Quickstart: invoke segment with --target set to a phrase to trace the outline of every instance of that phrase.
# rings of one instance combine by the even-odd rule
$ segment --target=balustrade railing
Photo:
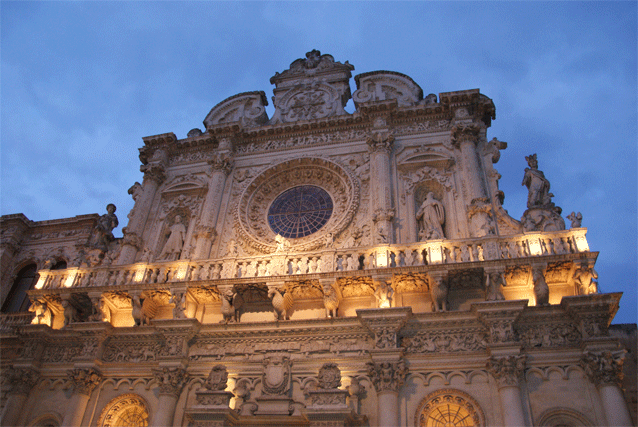
[[[141,263],[123,266],[112,266],[89,268],[72,267],[65,270],[41,270],[36,289],[49,289],[83,287],[124,287],[134,284],[161,284],[178,282],[260,277],[300,275],[400,267],[463,263],[579,253],[589,251],[586,239],[586,229],[573,229],[556,232],[529,233],[513,236],[455,240],[445,240],[337,249],[325,249],[312,252],[296,253],[277,253],[259,256],[232,257],[208,260],[185,260],[165,262]]]

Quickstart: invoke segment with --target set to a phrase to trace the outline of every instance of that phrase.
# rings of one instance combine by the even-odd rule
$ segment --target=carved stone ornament
[[[249,92],[241,93],[230,97],[213,107],[205,119],[204,123],[207,129],[219,125],[239,122],[242,127],[246,128],[258,126],[267,122],[268,118],[265,109],[268,103],[265,93],[262,91]]]
[[[616,385],[620,387],[624,375],[622,371],[623,367],[626,350],[608,351],[592,352],[586,351],[582,357],[580,364],[589,378],[596,386],[611,385]]]
[[[30,391],[40,378],[40,374],[35,370],[31,368],[9,368],[4,371],[2,376],[5,376],[5,380],[4,385],[9,388],[9,393],[16,394],[28,395]]]
[[[422,100],[423,96],[423,91],[411,78],[401,73],[389,71],[376,71],[355,75],[355,80],[357,88],[353,95],[353,99],[358,110],[358,104],[365,102],[383,101],[395,99],[400,107],[414,106]]]
[[[341,372],[336,363],[325,363],[320,369],[317,378],[318,384],[321,389],[337,389],[341,384]]]
[[[376,390],[378,392],[388,391],[397,392],[404,382],[407,375],[408,370],[403,359],[396,362],[381,362],[377,363],[373,362],[369,362],[366,364],[368,375]]]
[[[454,352],[483,351],[487,346],[485,334],[478,332],[451,332],[446,331],[442,332],[432,332],[420,333],[413,337],[405,337],[402,341],[402,345],[407,352],[416,353],[445,353]]]
[[[336,235],[345,229],[351,221],[359,206],[360,194],[359,182],[349,171],[333,162],[319,158],[301,158],[283,162],[259,174],[249,183],[238,201],[236,213],[236,224],[239,240],[262,253],[274,253],[277,249],[276,234],[266,222],[268,209],[278,195],[287,190],[300,185],[313,185],[321,188],[329,194],[333,204],[333,211],[326,224],[316,232],[301,238],[289,239],[290,246],[296,251],[304,251],[316,249],[325,245],[327,233]]]
[[[524,372],[526,360],[526,355],[510,355],[512,356],[496,357],[491,357],[486,364],[487,369],[498,382],[499,388],[504,387],[518,387],[520,378]]]
[[[90,395],[92,391],[102,380],[102,374],[97,370],[93,368],[85,369],[76,368],[66,372],[69,380],[73,386],[73,392],[79,394]]]
[[[98,425],[102,427],[116,427],[124,425],[131,425],[131,419],[140,423],[137,425],[148,425],[149,414],[148,409],[149,405],[142,397],[136,394],[128,393],[117,397],[111,400],[104,408],[99,418]]]
[[[285,356],[279,357],[268,357],[263,360],[262,389],[264,394],[269,395],[283,395],[287,393],[291,386],[291,369],[292,363],[289,357]]]
[[[188,378],[188,374],[184,368],[171,368],[165,367],[163,368],[153,368],[152,373],[157,381],[160,392],[160,394],[170,394],[179,397],[184,386]]]
[[[457,147],[466,142],[475,144],[478,141],[479,133],[482,127],[478,124],[474,123],[465,124],[467,123],[458,123],[452,127],[451,131],[452,135],[452,143]]]
[[[393,135],[388,132],[373,132],[367,139],[366,141],[371,152],[379,152],[379,151],[387,153],[391,152],[395,139]]]
[[[223,365],[215,365],[212,369],[207,379],[204,384],[204,387],[209,390],[214,390],[221,391],[226,389],[227,385],[228,377],[228,373],[226,367]]]

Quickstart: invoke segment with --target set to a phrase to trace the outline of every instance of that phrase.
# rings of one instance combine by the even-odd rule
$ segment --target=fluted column
[[[374,243],[393,243],[393,228],[392,221],[395,214],[392,201],[391,168],[390,158],[394,141],[394,137],[387,131],[374,131],[367,140],[368,147],[371,154],[370,159],[370,171],[371,181],[370,183],[373,217],[376,226]]]
[[[119,266],[134,263],[137,252],[142,249],[142,234],[151,209],[151,205],[155,197],[159,185],[163,182],[166,177],[165,170],[166,154],[158,154],[159,160],[155,162],[141,167],[144,172],[143,186],[136,183],[128,192],[132,194],[135,201],[135,205],[129,216],[129,223],[122,231],[124,236],[122,249],[118,261]]]
[[[153,369],[152,371],[159,385],[159,400],[157,409],[153,415],[152,419],[149,425],[151,427],[163,427],[172,426],[175,413],[176,405],[182,390],[188,378],[188,375],[185,369],[177,367],[173,368],[163,367],[165,368]]]
[[[491,357],[487,363],[487,369],[497,381],[499,390],[504,426],[520,427],[528,425],[524,414],[523,405],[521,398],[520,379],[524,372],[526,356],[522,355],[512,355],[500,357]]]
[[[408,371],[402,358],[395,361],[367,362],[368,375],[377,392],[378,403],[377,407],[378,413],[378,427],[392,427],[400,425],[399,414],[398,410],[399,406],[399,390],[405,380]]]
[[[39,378],[39,373],[35,370],[31,368],[9,368],[7,374],[7,382],[10,389],[6,403],[0,416],[0,425],[5,426],[15,426],[23,424],[22,420],[26,414],[27,408],[25,406],[29,393]]]
[[[581,365],[589,378],[597,387],[599,392],[607,421],[607,426],[629,426],[633,424],[621,388],[621,383],[623,376],[622,370],[625,354],[625,350],[619,351],[608,351],[592,352],[586,351],[581,360]]]
[[[102,374],[94,368],[84,369],[76,368],[67,372],[68,379],[73,384],[73,389],[71,399],[67,407],[67,411],[64,416],[62,426],[69,427],[81,426],[90,396],[93,390],[102,380]]]
[[[196,247],[193,256],[194,259],[204,259],[208,258],[212,244],[216,236],[215,226],[220,209],[222,198],[227,176],[230,174],[233,165],[232,159],[228,153],[222,153],[215,156],[209,163],[212,169],[212,173],[209,180],[207,193],[202,210],[202,216],[194,231],[197,238]]]

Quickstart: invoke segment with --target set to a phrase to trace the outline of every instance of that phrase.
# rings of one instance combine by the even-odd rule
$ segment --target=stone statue
[[[118,218],[115,214],[116,208],[115,204],[109,203],[106,208],[108,212],[100,217],[94,229],[94,234],[90,246],[107,252],[109,243],[115,239],[112,232],[119,224]]]
[[[273,310],[276,320],[289,320],[289,312],[292,307],[294,302],[291,293],[286,291],[284,295],[277,288],[271,287],[268,292],[268,297],[272,300]]]
[[[433,193],[429,192],[420,207],[417,213],[416,218],[419,223],[419,236],[420,240],[426,240],[441,239],[445,238],[442,226],[445,221],[445,211],[443,206],[439,201],[435,199]]]
[[[275,236],[276,248],[276,253],[282,253],[286,251],[290,248],[290,244],[287,239],[282,236],[278,234]]]
[[[571,214],[566,217],[571,221],[571,225],[570,228],[580,228],[582,223],[582,215],[579,211],[578,213],[572,212]]]
[[[549,289],[544,277],[542,269],[535,266],[532,271],[533,282],[534,286],[534,293],[536,300],[536,306],[544,306],[549,305]]]
[[[231,288],[226,290],[222,296],[221,301],[221,312],[223,316],[223,320],[219,323],[223,322],[227,324],[230,322],[240,322],[240,310],[243,305],[244,300],[241,295],[235,289]]]
[[[329,283],[325,283],[323,286],[323,293],[324,295],[323,300],[327,318],[337,318],[337,312],[340,301],[339,296],[333,285]]]
[[[448,285],[443,277],[432,277],[429,281],[430,293],[432,300],[432,312],[443,312],[447,311]]]
[[[175,218],[174,223],[170,228],[170,234],[161,252],[159,259],[164,259],[172,261],[179,259],[180,254],[184,243],[186,232],[186,227],[183,225],[181,216],[177,215]]]
[[[550,183],[545,177],[543,172],[538,170],[537,154],[533,154],[525,157],[530,168],[525,168],[525,172],[522,184],[523,185],[527,186],[529,192],[528,195],[527,207],[530,208],[544,206],[551,204],[551,199],[554,195],[549,192],[550,187]]]
[[[577,286],[578,295],[585,295],[594,294],[598,293],[598,284],[596,279],[598,279],[598,273],[591,267],[589,265],[587,261],[583,261],[579,267],[574,271],[573,278]]]
[[[501,291],[501,286],[506,286],[506,281],[503,273],[497,272],[493,272],[486,275],[486,301],[497,301],[505,299]]]
[[[374,294],[377,304],[377,308],[388,308],[392,306],[392,302],[394,291],[392,288],[391,284],[389,284],[384,281],[378,281]]]

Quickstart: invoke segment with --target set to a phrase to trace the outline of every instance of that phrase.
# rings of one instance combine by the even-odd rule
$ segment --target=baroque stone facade
[[[487,136],[495,111],[493,101],[476,89],[427,95],[411,77],[387,70],[355,75],[356,91],[349,89],[354,66],[314,50],[272,77],[274,114],[268,118],[266,93],[259,91],[240,93],[217,104],[204,119],[205,130],[192,129],[183,140],[170,133],[144,137],[140,155],[143,179],[128,190],[135,202],[121,239],[112,235],[119,222],[114,204],[103,213],[34,223],[21,214],[1,217],[0,268],[1,272],[2,425],[178,426],[249,425],[491,426],[624,425],[635,423],[635,411],[629,411],[626,402],[635,402],[635,387],[628,392],[623,372],[635,373],[635,355],[628,358],[622,342],[609,328],[622,295],[597,293],[596,253],[589,250],[581,213],[569,215],[572,227],[567,230],[535,153],[527,157],[529,167],[520,173],[529,192],[526,210],[519,221],[506,213],[495,167],[508,143]],[[354,112],[345,111],[349,99],[354,100]]]

